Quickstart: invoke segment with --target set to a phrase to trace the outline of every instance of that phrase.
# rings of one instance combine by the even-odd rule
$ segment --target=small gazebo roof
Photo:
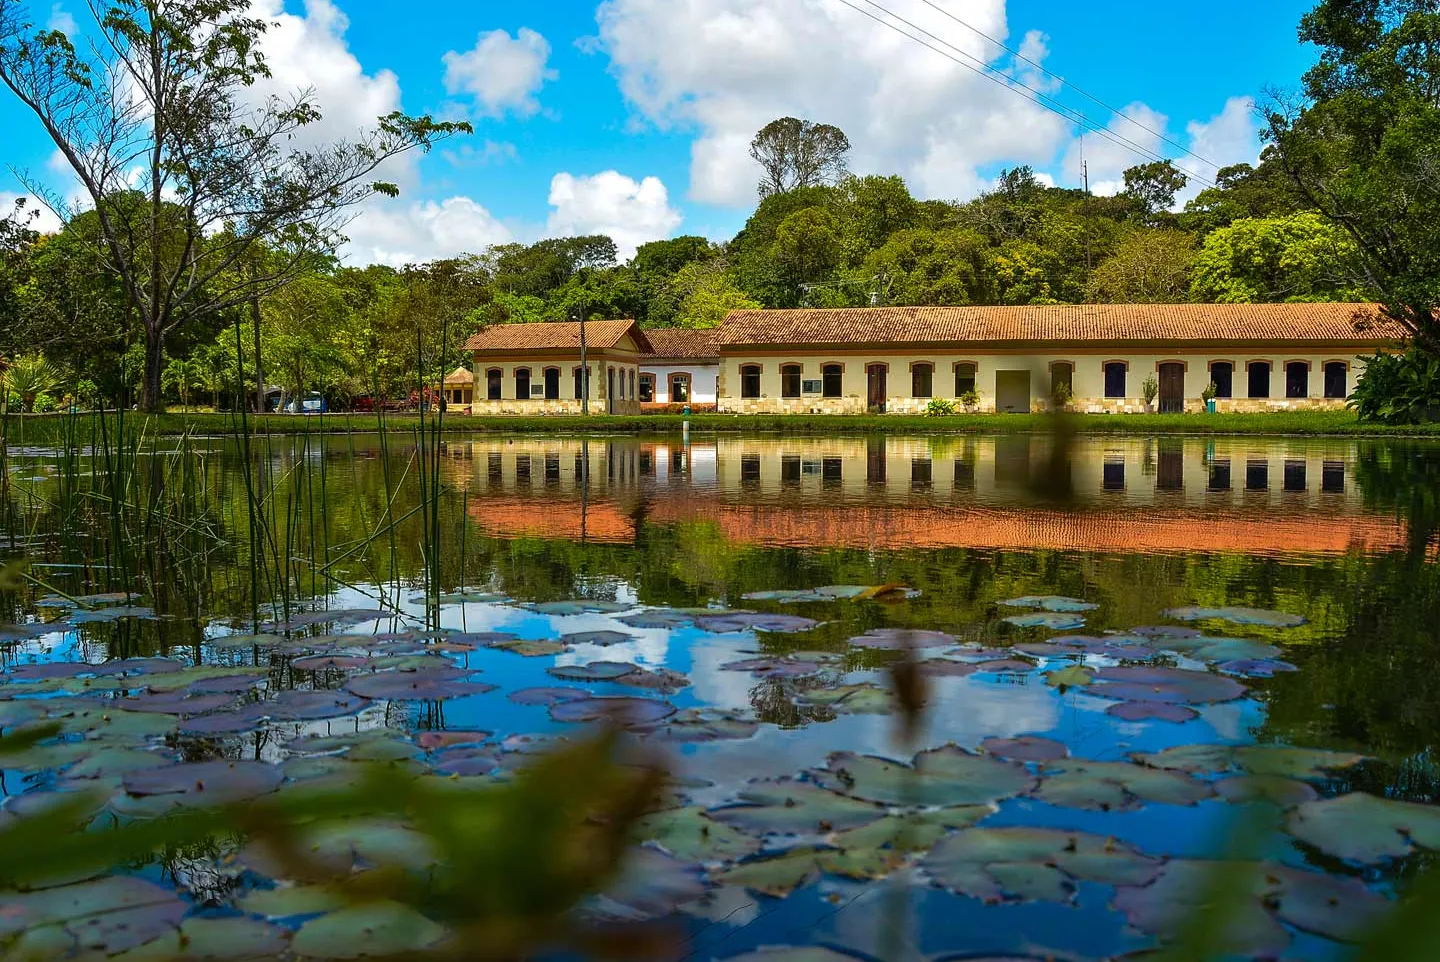
[[[453,384],[462,385],[473,384],[473,373],[462,365],[458,367],[444,378],[444,384],[449,385]]]

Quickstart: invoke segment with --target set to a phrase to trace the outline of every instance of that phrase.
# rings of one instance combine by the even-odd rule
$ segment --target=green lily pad
[[[1301,779],[1323,779],[1329,772],[1349,768],[1365,760],[1366,756],[1353,753],[1283,746],[1233,746],[1209,744],[1176,746],[1157,753],[1140,753],[1133,756],[1137,761],[1154,768],[1195,773],[1221,773],[1233,771]]]
[[[1001,738],[993,737],[984,739],[979,746],[985,753],[1014,760],[1032,762],[1050,762],[1068,757],[1069,751],[1065,744],[1056,740],[1032,735],[1025,735],[1013,738]]]
[[[1195,638],[1165,639],[1156,644],[1157,648],[1178,653],[1197,660],[1214,663],[1228,661],[1269,660],[1277,657],[1282,653],[1279,647],[1248,639],[1200,636]]]
[[[713,810],[709,813],[713,819],[755,834],[819,834],[856,828],[881,818],[885,813],[884,807],[830,791],[808,782],[780,779],[751,783],[739,796],[740,804]]]
[[[992,804],[949,807],[896,815],[888,815],[867,825],[835,834],[832,839],[833,845],[844,850],[857,849],[863,850],[889,848],[905,851],[924,851],[929,849],[940,839],[953,830],[970,828],[998,810]]]
[[[129,795],[137,797],[159,797],[172,806],[205,806],[226,804],[256,797],[273,792],[283,780],[280,771],[273,765],[252,761],[211,761],[176,764],[127,772],[123,778],[124,789]]]
[[[901,855],[893,850],[847,850],[813,847],[802,847],[779,855],[742,862],[712,876],[719,883],[739,886],[774,897],[783,897],[828,873],[858,880],[882,879],[902,863]]]
[[[104,954],[114,954],[145,943],[176,927],[186,912],[186,906],[174,891],[133,876],[117,876],[29,893],[7,893],[4,899],[4,911],[0,913],[0,938],[47,926],[63,926],[76,948]]]
[[[66,770],[65,777],[71,779],[95,779],[115,777],[129,772],[161,767],[175,763],[175,758],[160,753],[129,749],[108,749],[100,751],[81,760]]]
[[[320,959],[350,959],[398,955],[423,951],[441,941],[448,934],[445,928],[406,906],[387,900],[345,908],[306,922],[295,934],[292,944],[293,951],[299,956]]]
[[[1038,799],[1058,806],[1097,811],[1120,811],[1138,809],[1142,801],[1178,805],[1191,805],[1214,794],[1210,785],[1181,773],[1159,770],[1128,762],[1066,761],[1045,766],[1041,784],[1033,794]]]
[[[1233,803],[1243,803],[1263,801],[1287,808],[1314,800],[1318,797],[1315,789],[1305,782],[1273,775],[1239,775],[1221,779],[1213,783],[1217,795]]]
[[[1094,672],[1079,665],[1073,665],[1062,669],[1047,672],[1045,676],[1046,681],[1050,686],[1062,689],[1088,686],[1095,680]]]
[[[237,907],[245,912],[270,918],[286,918],[319,914],[343,908],[346,902],[343,896],[326,887],[298,885],[254,891],[237,901]]]
[[[943,838],[921,864],[927,873],[948,890],[984,900],[1033,899],[1064,902],[1073,898],[1076,880],[1118,885],[1142,885],[1155,878],[1162,861],[1145,855],[1123,843],[1103,836],[1045,828],[971,828]]]
[[[630,662],[598,661],[582,665],[556,666],[546,670],[548,674],[561,680],[587,682],[611,681],[638,670],[638,666]]]
[[[205,644],[219,650],[230,650],[256,647],[263,648],[274,647],[284,643],[285,639],[281,635],[265,633],[266,634],[245,634],[225,635],[213,637],[206,640]]]
[[[983,805],[1026,792],[1035,787],[1036,779],[1021,765],[992,757],[972,754],[953,745],[916,754],[913,767],[888,759],[845,752],[830,755],[827,769],[814,773],[817,784],[860,799],[891,805]]]
[[[1369,864],[1409,855],[1417,848],[1440,850],[1440,807],[1380,798],[1368,794],[1356,792],[1329,799],[1308,802],[1299,806],[1287,819],[1286,828],[1292,836],[1338,858]]]
[[[567,645],[591,644],[601,647],[605,647],[632,642],[636,640],[635,636],[612,630],[598,630],[565,634],[561,636],[560,641]]]
[[[571,650],[567,645],[555,641],[533,640],[523,640],[501,647],[500,650],[525,657],[546,657],[562,654]]]
[[[1307,623],[1307,619],[1300,615],[1276,611],[1243,607],[1207,607],[1193,606],[1165,610],[1164,616],[1181,621],[1223,620],[1238,624],[1282,628],[1296,627]]]
[[[255,959],[273,959],[286,955],[291,933],[287,930],[256,919],[238,918],[202,918],[186,919],[177,930],[113,958],[117,962],[237,962]]]
[[[889,690],[871,683],[844,685],[829,689],[817,689],[804,692],[795,700],[802,705],[828,707],[837,712],[848,714],[870,714],[883,715],[890,714],[894,708],[894,700]]]
[[[701,862],[732,861],[756,853],[762,845],[759,839],[712,818],[702,809],[691,807],[671,809],[646,816],[635,823],[636,838],[654,842],[672,855],[683,860]]]
[[[1064,596],[1027,596],[1018,598],[1000,601],[999,604],[1010,607],[1033,609],[1056,613],[1076,613],[1098,609],[1099,605]]]
[[[692,708],[679,711],[654,730],[649,737],[659,740],[680,743],[701,743],[714,741],[747,739],[755,735],[759,728],[758,722],[737,712],[709,709],[696,709]]]
[[[1053,630],[1069,630],[1083,627],[1086,622],[1082,615],[1054,612],[1036,612],[1028,614],[1007,616],[1001,619],[1003,622],[1023,628],[1043,628]]]

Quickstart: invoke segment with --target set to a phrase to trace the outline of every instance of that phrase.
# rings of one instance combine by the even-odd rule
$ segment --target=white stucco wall
[[[689,363],[660,364],[641,363],[641,374],[649,373],[655,377],[655,396],[652,403],[670,404],[670,379],[672,374],[690,374],[692,395],[689,404],[715,404],[717,399],[717,379],[720,365],[717,363],[693,362]]]

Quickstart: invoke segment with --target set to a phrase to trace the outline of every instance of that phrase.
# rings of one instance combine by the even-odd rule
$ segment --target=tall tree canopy
[[[848,137],[837,127],[789,117],[770,122],[756,134],[750,146],[751,157],[762,167],[763,174],[758,187],[761,198],[801,188],[836,183],[845,172],[847,155],[851,147]]]

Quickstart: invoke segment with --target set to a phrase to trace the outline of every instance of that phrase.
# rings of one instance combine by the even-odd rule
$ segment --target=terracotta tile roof
[[[519,352],[533,350],[580,350],[580,326],[578,322],[547,322],[541,323],[493,325],[467,339],[464,349],[468,351],[501,352]],[[627,333],[633,338],[642,353],[648,351],[650,343],[645,334],[633,320],[608,320],[604,321],[588,321],[585,326],[587,346],[600,351],[616,346]]]
[[[646,331],[646,335],[652,345],[652,349],[647,356],[661,358],[704,359],[718,359],[719,349],[716,342],[717,330],[667,329],[651,329]]]
[[[1406,337],[1403,329],[1392,321],[1381,319],[1375,304],[1279,304],[1067,305],[1012,307],[910,307],[733,311],[717,332],[720,346],[968,342],[1177,342],[1326,341],[1376,345]],[[1357,319],[1369,323],[1369,329],[1357,332]]]

